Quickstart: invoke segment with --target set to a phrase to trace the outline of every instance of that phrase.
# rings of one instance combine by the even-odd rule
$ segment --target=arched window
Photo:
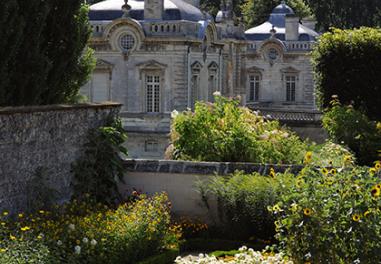
[[[213,102],[214,100],[213,92],[219,91],[218,84],[218,67],[217,63],[213,62],[208,66],[208,101]]]
[[[201,63],[200,63],[197,61],[193,63],[191,67],[191,105],[192,109],[193,109],[196,102],[197,101],[201,99],[200,86],[200,75],[202,67]]]

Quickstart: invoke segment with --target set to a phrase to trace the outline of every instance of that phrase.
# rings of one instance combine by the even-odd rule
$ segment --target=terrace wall
[[[14,107],[0,108],[0,210],[9,210],[13,212],[25,211],[32,200],[37,199],[41,192],[51,190],[57,203],[68,200],[71,195],[70,183],[72,178],[71,165],[82,153],[82,148],[87,139],[89,130],[104,125],[108,117],[118,115],[121,105],[114,103],[106,103],[102,104],[91,104],[70,106],[64,105],[29,107]],[[41,185],[42,181],[45,185]]]
[[[134,189],[150,195],[163,191],[167,193],[172,204],[172,211],[175,215],[201,219],[202,221],[210,222],[212,218],[216,219],[216,201],[210,200],[212,210],[208,211],[203,204],[200,194],[196,189],[197,182],[205,182],[210,180],[214,175],[218,175],[222,176],[231,174],[235,171],[243,171],[246,173],[258,172],[264,175],[269,173],[270,168],[274,168],[275,172],[283,172],[287,170],[295,174],[301,170],[303,166],[289,165],[269,165],[267,164],[261,165],[250,163],[228,163],[206,162],[173,161],[163,160],[125,160],[126,173],[124,179],[125,183],[120,185],[120,191],[125,195],[130,195]]]

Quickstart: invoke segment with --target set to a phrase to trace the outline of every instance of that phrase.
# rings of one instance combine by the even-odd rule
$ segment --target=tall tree
[[[62,103],[70,101],[77,93],[80,87],[87,79],[93,64],[91,53],[85,49],[87,41],[91,33],[87,13],[88,9],[77,0],[52,0],[48,1],[30,0],[27,4],[22,0],[1,0],[0,5],[0,54],[1,58],[0,63],[0,106],[19,105],[32,105]]]
[[[259,25],[263,23],[268,20],[269,16],[273,9],[273,8],[277,6],[280,2],[279,0],[246,0],[241,7],[244,21],[247,27],[251,27]],[[295,14],[301,18],[313,16],[311,10],[307,4],[302,0],[290,0],[286,3],[294,10]]]
[[[367,26],[372,27],[377,26],[381,26],[381,0],[306,0],[316,16],[318,22],[318,26],[321,30],[325,31],[332,27],[343,28],[356,28],[362,26]]]
[[[381,29],[365,28],[366,27],[354,30],[345,30],[335,29],[322,35],[312,54],[319,102],[322,107],[328,107],[333,95],[337,95],[342,103],[351,103],[356,107],[360,108],[373,120],[381,120],[381,113],[380,109],[381,101],[381,42]]]

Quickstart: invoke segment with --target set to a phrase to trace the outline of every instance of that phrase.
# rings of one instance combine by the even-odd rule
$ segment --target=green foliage
[[[325,1],[317,0],[306,0],[306,2],[312,9],[317,19],[319,28],[324,31],[328,30],[330,27],[345,28],[355,28],[363,26],[375,27],[381,25],[381,2],[378,0],[323,0]]]
[[[59,0],[44,1],[36,0],[29,1],[25,7],[25,1],[17,0],[5,0],[0,2],[0,55],[2,59],[0,63],[0,106],[31,105],[51,104],[69,102],[76,96],[80,87],[85,83],[94,64],[91,50],[85,48],[91,32],[88,20],[88,8],[76,0],[63,1]]]
[[[359,164],[370,164],[377,159],[378,150],[381,150],[381,124],[370,121],[366,115],[350,106],[342,106],[337,99],[331,102],[331,108],[326,110],[322,119],[324,128],[328,133],[331,139],[338,143],[345,144],[356,154]]]
[[[141,195],[134,203],[120,205],[117,209],[113,209],[88,199],[78,200],[52,211],[39,211],[33,215],[20,214],[15,221],[3,213],[0,217],[1,222],[0,229],[0,263],[47,263],[51,264],[66,263],[76,264],[89,263],[95,264],[100,263],[110,264],[119,263],[132,264],[159,253],[166,248],[178,248],[177,241],[172,238],[174,234],[169,230],[170,214],[167,195],[160,194],[150,198]],[[168,240],[176,244],[167,244]]]
[[[123,145],[127,138],[126,132],[123,128],[121,120],[110,117],[105,126],[91,130],[88,136],[88,141],[84,146],[84,155],[77,161],[73,164],[74,180],[74,192],[76,196],[80,196],[87,192],[98,201],[113,203],[119,200],[119,194],[117,188],[117,182],[123,181],[124,171],[123,163],[120,154],[127,155],[127,150]]]
[[[244,20],[246,26],[249,27],[257,26],[267,21],[269,17],[271,12],[281,1],[275,0],[245,0],[241,7]],[[309,7],[304,0],[290,0],[286,2],[294,11],[298,17],[303,18],[312,16],[312,13]]]
[[[379,259],[381,232],[381,214],[379,209],[381,205],[380,195],[381,191],[380,178],[380,169],[381,165],[377,163],[375,168],[351,167],[344,167],[337,170],[328,168],[316,169],[307,166],[294,180],[292,185],[287,185],[282,190],[281,200],[271,208],[277,220],[275,223],[279,242],[296,263],[376,263]],[[281,181],[279,186],[284,186]]]
[[[259,174],[247,175],[241,173],[237,173],[229,177],[215,176],[209,183],[201,182],[198,184],[198,188],[207,207],[209,207],[208,201],[212,197],[218,201],[219,224],[223,227],[223,233],[227,236],[234,239],[248,239],[254,236],[258,238],[271,240],[275,232],[273,224],[274,218],[267,208],[278,201],[279,180],[271,177],[265,177]],[[284,175],[284,182],[292,175]]]
[[[348,30],[332,29],[332,31],[322,35],[312,54],[317,88],[318,99],[322,107],[328,107],[333,95],[337,95],[343,103],[347,104],[352,103],[357,108],[363,109],[368,117],[374,120],[381,120],[381,111],[378,110],[381,103],[381,76],[379,73],[381,69],[381,62],[378,57],[381,57],[381,29],[361,28],[354,30]]]
[[[171,136],[174,147],[173,158],[177,159],[211,161],[239,162],[286,163],[300,163],[303,157],[303,153],[306,148],[306,144],[299,139],[295,134],[284,128],[281,128],[277,121],[269,121],[246,108],[240,107],[238,100],[232,100],[216,95],[214,104],[200,102],[196,103],[195,112],[186,111],[176,116],[172,125],[172,131]]]

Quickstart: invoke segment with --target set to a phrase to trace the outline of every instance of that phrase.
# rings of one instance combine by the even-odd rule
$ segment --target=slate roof
[[[196,7],[181,0],[164,0],[164,13],[163,20],[179,20],[198,21],[207,19],[211,19],[209,15],[205,17],[203,13]],[[90,7],[89,17],[91,21],[104,20],[110,21],[118,18],[122,17],[123,13],[121,9],[122,5],[124,4],[124,0],[107,0],[95,4]],[[140,21],[144,20],[144,0],[129,0],[128,3],[131,6],[130,15],[133,19]]]
[[[245,35],[247,40],[251,40],[258,41],[267,39],[271,37],[270,30],[274,27],[276,31],[276,38],[283,41],[285,40],[285,23],[287,15],[294,15],[294,11],[290,7],[283,3],[273,9],[268,20],[262,24],[256,27],[251,28],[245,31]],[[299,23],[299,41],[314,41],[319,34],[313,30],[306,27]]]

